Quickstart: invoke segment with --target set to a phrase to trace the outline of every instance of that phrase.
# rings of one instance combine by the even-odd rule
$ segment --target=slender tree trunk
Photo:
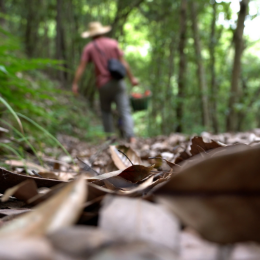
[[[25,38],[25,44],[26,54],[30,57],[34,56],[33,55],[34,45],[36,43],[33,43],[33,27],[35,22],[34,15],[33,0],[27,0],[27,12],[26,21]]]
[[[153,102],[151,114],[154,120],[155,118],[156,119],[159,113],[162,118],[164,117],[164,114],[161,107],[161,96],[160,96],[162,93],[161,85],[162,79],[162,66],[159,66],[157,65],[162,63],[162,54],[161,52],[164,45],[163,41],[161,44],[157,46],[155,52],[155,56],[154,60],[156,65],[154,71],[154,76],[152,92],[154,93],[158,93],[158,95],[153,95],[152,98],[152,102]],[[159,129],[159,131],[158,132],[156,131],[153,132],[157,134],[160,132],[160,123],[159,125],[155,119],[152,127],[154,129]]]
[[[5,7],[4,0],[0,0],[0,12],[4,14],[5,14]],[[4,18],[0,18],[0,25],[3,26],[4,26],[5,22],[5,19]]]
[[[240,11],[238,16],[237,27],[234,34],[234,39],[235,51],[233,65],[232,74],[230,95],[228,107],[229,109],[229,113],[227,117],[227,122],[226,126],[228,131],[235,131],[237,119],[237,114],[234,107],[238,99],[239,86],[239,82],[241,69],[241,58],[243,50],[243,39],[244,23],[247,12],[247,11],[249,0],[242,0],[240,3]]]
[[[242,88],[243,92],[242,93],[240,102],[243,103],[246,108],[238,112],[238,119],[236,131],[242,131],[244,122],[247,115],[247,111],[250,110],[256,101],[259,100],[260,96],[260,85],[253,94],[252,93],[250,98],[249,94],[249,90],[248,88],[246,79],[241,79],[242,83]]]
[[[213,0],[213,12],[211,24],[211,28],[210,43],[209,47],[210,57],[210,66],[211,86],[211,117],[213,129],[214,133],[218,133],[219,129],[217,115],[217,109],[218,91],[216,83],[215,61],[215,56],[216,36],[216,20],[217,4],[215,0]]]
[[[62,7],[63,1],[61,0],[57,0],[56,5],[56,48],[56,57],[58,60],[62,60],[64,61],[66,60],[65,51],[65,43],[63,26],[62,21]],[[67,75],[68,74],[63,71],[58,71],[58,79],[61,81],[62,85],[65,85],[66,81]],[[66,64],[64,64],[65,69],[66,68]]]
[[[175,43],[176,39],[174,35],[172,35],[171,40],[169,44],[169,48],[168,67],[168,75],[165,93],[165,98],[164,96],[165,102],[165,106],[163,107],[164,111],[165,118],[162,121],[162,133],[164,134],[168,134],[171,132],[172,128],[172,120],[173,116],[171,112],[170,114],[169,111],[173,111],[172,104],[173,106],[172,95],[171,80],[174,73],[174,59]]]
[[[200,41],[198,24],[197,19],[197,11],[196,4],[193,0],[190,5],[191,7],[192,28],[193,31],[194,43],[198,73],[198,77],[200,92],[202,108],[203,121],[203,125],[205,129],[209,131],[210,127],[209,109],[208,100],[208,88],[206,83],[205,74],[202,57],[201,52],[201,45]]]
[[[181,2],[180,17],[180,30],[179,51],[179,66],[178,87],[177,104],[176,115],[178,124],[176,130],[178,132],[182,132],[183,130],[183,122],[184,92],[185,82],[186,62],[186,56],[184,51],[185,47],[186,39],[186,26],[187,20],[186,22],[187,10],[187,0],[182,0]]]
[[[241,78],[242,86],[242,95],[240,97],[240,102],[244,104],[244,106],[247,102],[249,92],[248,91],[248,87],[245,79]],[[244,120],[246,116],[246,112],[243,108],[243,110],[241,110],[237,113],[238,117],[237,122],[236,131],[240,131],[242,130],[242,126],[244,122]],[[250,108],[253,103],[254,99],[254,95],[250,103],[247,104],[247,109],[245,110],[250,109]]]

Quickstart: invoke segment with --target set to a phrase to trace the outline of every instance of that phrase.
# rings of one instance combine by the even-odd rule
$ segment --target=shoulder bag
[[[114,79],[120,80],[124,78],[126,74],[126,70],[124,66],[118,59],[112,58],[110,59],[108,59],[107,67],[110,74]],[[103,51],[98,47],[95,41],[93,41],[95,47],[103,57],[107,58],[107,57]]]

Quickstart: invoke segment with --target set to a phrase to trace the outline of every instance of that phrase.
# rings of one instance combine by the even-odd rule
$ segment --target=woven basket
[[[149,101],[151,96],[150,94],[145,96],[146,95],[140,95],[137,97],[133,96],[135,95],[133,93],[130,97],[130,101],[133,111],[140,111],[147,110],[148,108]]]

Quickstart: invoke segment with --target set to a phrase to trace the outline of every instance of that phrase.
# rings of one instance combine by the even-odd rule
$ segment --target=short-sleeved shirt
[[[100,87],[104,85],[109,81],[112,79],[107,67],[108,59],[114,58],[119,59],[123,54],[123,52],[119,49],[118,44],[116,40],[105,37],[101,37],[92,41],[85,46],[80,60],[88,62],[93,62],[95,67],[96,81],[98,87]],[[95,46],[93,41],[97,44],[98,50]],[[104,54],[100,53],[99,48]]]

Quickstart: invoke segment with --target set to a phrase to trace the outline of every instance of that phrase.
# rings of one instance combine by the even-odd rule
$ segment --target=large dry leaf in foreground
[[[135,241],[140,240],[158,244],[168,247],[174,250],[178,248],[179,230],[179,225],[177,219],[170,214],[164,207],[144,201],[140,199],[136,199],[120,197],[107,196],[104,201],[104,205],[101,209],[100,213],[99,224],[100,228],[110,233],[113,237],[127,241]]]
[[[185,223],[200,232],[201,235],[209,240],[220,243],[230,243],[249,240],[260,241],[260,228],[258,215],[260,214],[260,146],[240,151],[234,152],[234,149],[223,152],[217,156],[202,160],[180,170],[179,174],[170,179],[170,181],[163,186],[156,192],[173,210],[181,219]]]
[[[251,193],[260,191],[260,162],[259,158],[260,154],[260,146],[252,148],[248,147],[241,150],[241,146],[235,147],[234,146],[230,149],[228,149],[219,154],[207,159],[202,158],[191,163],[179,169],[178,173],[159,191],[163,193],[174,192],[229,192],[242,192]]]
[[[142,164],[142,163],[141,159],[131,147],[129,147],[122,145],[118,145],[120,146],[110,146],[110,151],[112,159],[114,163],[120,171],[121,170],[125,169],[127,167],[131,166],[131,162],[133,163],[134,164]],[[118,150],[119,150],[126,154],[125,155],[119,152]],[[130,163],[129,158],[131,161]]]
[[[82,206],[86,198],[86,184],[84,179],[85,178],[81,177],[76,180],[67,184],[55,195],[45,202],[36,207],[34,211],[26,214],[5,225],[5,226],[0,229],[0,238],[5,237],[17,235],[39,235],[52,232],[62,227],[70,225],[76,221],[82,209]]]
[[[260,196],[256,197],[222,196],[215,196],[209,197],[205,196],[189,196],[171,197],[173,198],[166,197],[158,198],[162,203],[168,205],[179,218],[186,224],[194,228],[206,239],[213,242],[222,243],[232,243],[248,241],[255,241],[260,242],[259,211],[260,213]]]

